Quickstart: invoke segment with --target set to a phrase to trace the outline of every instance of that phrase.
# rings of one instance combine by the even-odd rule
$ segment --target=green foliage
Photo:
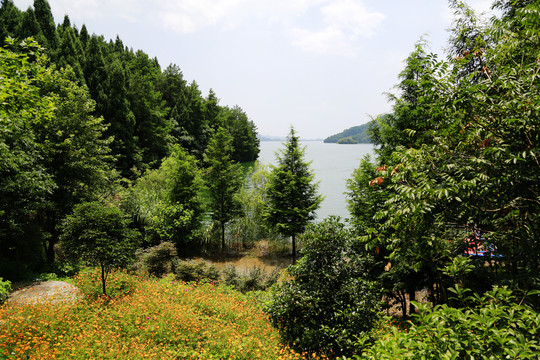
[[[174,145],[171,155],[165,159],[159,169],[147,171],[143,176],[136,180],[133,186],[127,191],[126,198],[123,204],[127,212],[131,214],[139,227],[144,231],[146,245],[156,245],[164,241],[169,241],[175,243],[176,247],[180,250],[192,245],[202,225],[204,210],[202,199],[202,193],[203,185],[201,173],[193,156],[188,155],[184,149]]]
[[[177,259],[173,261],[173,272],[175,275],[176,279],[186,282],[194,282],[217,281],[221,278],[221,274],[218,268],[214,265],[205,261],[183,260]]]
[[[221,247],[225,250],[225,224],[234,218],[240,212],[241,206],[236,195],[243,185],[243,176],[242,171],[239,165],[231,159],[233,150],[232,145],[232,138],[226,129],[220,127],[210,142],[205,155],[205,160],[208,166],[205,179],[209,194],[209,206],[212,210],[211,217],[213,220],[219,222],[221,229]]]
[[[358,359],[478,359],[534,359],[540,351],[538,336],[540,332],[540,314],[516,299],[508,288],[495,288],[482,296],[475,295],[466,297],[470,305],[465,308],[453,308],[446,305],[439,305],[432,309],[428,305],[416,304],[418,311],[406,332],[395,328],[380,339]]]
[[[374,123],[374,120],[372,120],[365,124],[359,126],[355,126],[345,130],[340,133],[327,137],[324,141],[324,143],[353,144],[362,143],[371,143],[372,141],[367,130],[368,130],[372,123]]]
[[[77,204],[72,215],[67,216],[62,225],[62,231],[61,240],[64,251],[69,258],[79,259],[101,268],[102,292],[106,296],[106,280],[109,273],[115,268],[127,265],[133,258],[137,243],[137,232],[127,227],[127,222],[122,211],[115,207],[96,202]]]
[[[8,270],[11,274],[10,278],[15,278],[14,269],[21,269],[27,267],[21,261],[34,265],[41,262],[41,251],[40,236],[37,232],[37,224],[31,218],[55,187],[52,176],[46,169],[43,163],[43,145],[39,143],[33,126],[37,119],[47,119],[52,121],[54,117],[55,101],[50,97],[42,97],[35,82],[46,76],[47,71],[43,65],[47,60],[41,53],[41,48],[31,40],[18,44],[8,40],[8,44],[20,52],[0,49],[0,76],[2,83],[0,90],[0,255],[2,264],[12,263],[4,269],[0,269],[2,275],[8,278]],[[27,53],[33,53],[34,63]],[[13,266],[16,260],[17,266]]]
[[[138,259],[137,264],[138,269],[145,271],[152,276],[161,277],[172,272],[173,266],[173,262],[177,255],[176,246],[170,242],[163,242],[158,245],[149,248],[143,251],[138,251],[137,256]]]
[[[0,277],[0,304],[1,304],[6,300],[9,295],[11,291],[11,282],[8,280],[4,280],[4,279]]]
[[[337,218],[332,217],[317,224],[309,225],[303,237],[304,247],[303,254],[298,263],[287,268],[291,279],[276,286],[273,290],[272,300],[267,310],[273,323],[279,330],[284,340],[294,348],[301,351],[318,352],[331,356],[351,355],[359,351],[357,344],[359,339],[367,340],[377,320],[381,306],[380,284],[366,277],[367,270],[372,264],[355,238],[354,234]]]
[[[231,156],[232,159],[239,162],[247,162],[254,161],[258,158],[260,141],[257,137],[257,131],[256,126],[253,121],[249,120],[247,115],[238,105],[232,108],[226,107],[221,108],[221,115],[224,124],[233,138],[232,146],[234,150]]]
[[[101,119],[92,116],[93,103],[86,90],[75,83],[73,72],[69,69],[56,70],[45,66],[47,58],[42,55],[40,47],[30,40],[16,45],[13,41],[7,42],[15,51],[1,50],[2,71],[4,79],[1,96],[1,104],[0,171],[2,175],[0,221],[0,246],[10,249],[2,252],[8,259],[19,259],[34,265],[42,263],[44,253],[50,265],[54,260],[54,247],[58,239],[57,227],[62,218],[70,212],[75,203],[95,197],[97,193],[106,192],[108,181],[114,177],[110,167],[109,140],[102,137],[105,127]]]
[[[296,256],[296,246],[295,237],[304,231],[306,225],[315,218],[315,213],[323,199],[321,195],[317,195],[318,183],[314,183],[314,175],[309,168],[309,163],[304,161],[304,149],[300,147],[299,138],[292,127],[284,147],[277,156],[278,164],[272,168],[267,188],[267,207],[265,211],[265,219],[269,226],[277,232],[285,236],[291,236],[293,245],[293,256]]]
[[[252,168],[250,168],[246,176],[245,186],[241,188],[237,196],[241,206],[241,211],[240,216],[236,218],[231,222],[230,229],[230,233],[233,234],[234,241],[241,244],[242,248],[248,248],[254,244],[258,240],[265,238],[275,242],[277,235],[270,230],[265,226],[264,215],[264,211],[266,204],[266,188],[268,183],[269,175],[267,166],[259,164],[257,161]]]
[[[431,299],[437,303],[448,302],[448,297],[444,290],[454,281],[471,284],[481,293],[494,284],[530,289],[539,289],[540,257],[539,227],[540,201],[539,156],[540,132],[537,125],[540,81],[538,69],[540,9],[537,3],[527,5],[516,3],[512,16],[505,16],[504,21],[496,18],[485,24],[462,2],[451,2],[459,16],[454,25],[451,46],[456,56],[442,62],[434,55],[425,53],[421,42],[408,59],[398,87],[402,94],[391,98],[394,102],[393,113],[378,120],[374,138],[380,146],[378,163],[362,166],[351,183],[355,217],[361,228],[366,247],[380,254],[380,264],[390,270],[378,269],[385,288],[390,292],[407,292],[411,295],[424,286],[431,290]],[[472,262],[476,269],[460,279],[451,279],[445,270],[466,248],[465,240],[478,235],[494,249],[496,257],[487,263],[484,259]]]

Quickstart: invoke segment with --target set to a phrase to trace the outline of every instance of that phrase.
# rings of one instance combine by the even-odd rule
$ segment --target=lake
[[[326,144],[321,141],[304,141],[300,143],[306,147],[305,156],[305,160],[312,162],[310,166],[315,175],[316,181],[320,181],[319,186],[319,193],[325,197],[317,213],[317,218],[321,220],[331,215],[336,215],[347,219],[350,215],[347,209],[345,190],[346,192],[346,181],[351,177],[352,173],[359,165],[361,159],[368,154],[374,155],[374,146],[370,144]],[[259,163],[277,165],[276,151],[284,147],[282,142],[274,141],[268,142],[261,142],[260,146]]]

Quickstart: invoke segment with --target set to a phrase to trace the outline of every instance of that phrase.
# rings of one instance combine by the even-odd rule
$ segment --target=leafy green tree
[[[203,185],[201,173],[197,166],[196,159],[179,146],[174,146],[171,154],[163,163],[160,169],[164,172],[166,181],[166,191],[164,201],[158,210],[158,217],[154,218],[154,228],[160,237],[161,241],[173,241],[178,249],[184,248],[194,240],[197,232],[201,228],[204,214],[204,205],[202,201],[202,191]]]
[[[112,159],[109,146],[111,139],[102,137],[106,127],[103,123],[103,119],[92,116],[94,103],[86,90],[77,84],[74,73],[69,68],[58,71],[48,71],[41,81],[36,83],[42,98],[51,98],[55,105],[53,118],[43,117],[34,120],[33,129],[37,141],[42,145],[41,162],[46,171],[53,179],[55,185],[53,190],[41,205],[38,218],[43,228],[48,234],[46,253],[49,263],[54,262],[54,246],[58,239],[58,226],[63,218],[72,211],[74,205],[82,201],[90,200],[109,191],[115,174],[112,168]]]
[[[106,282],[108,274],[115,268],[125,266],[133,259],[137,245],[137,232],[128,228],[128,223],[122,211],[118,208],[111,205],[106,205],[99,202],[80,203],[74,207],[72,215],[68,215],[63,222],[61,239],[62,247],[67,256],[78,260],[82,260],[100,267],[103,294],[107,295]]]
[[[538,48],[536,32],[540,17],[539,4],[531,4],[524,8],[516,8],[514,18],[493,19],[488,27],[477,29],[490,41],[483,53],[469,56],[482,56],[483,67],[470,67],[470,58],[454,58],[433,65],[438,69],[436,78],[428,73],[426,83],[433,85],[422,89],[424,114],[437,114],[438,126],[426,128],[432,139],[408,145],[400,143],[399,137],[386,137],[387,149],[394,148],[381,159],[386,163],[378,165],[379,173],[369,182],[388,194],[381,207],[364,218],[376,220],[376,225],[365,230],[364,241],[382,249],[389,269],[380,274],[391,281],[387,288],[394,291],[399,288],[412,294],[415,288],[427,287],[432,289],[432,300],[444,303],[448,298],[445,290],[450,284],[442,269],[466,249],[465,239],[480,233],[485,245],[493,249],[495,257],[487,263],[483,258],[475,262],[476,268],[468,278],[478,291],[485,291],[494,283],[529,289],[539,287],[538,275],[540,261],[538,236],[539,190],[538,140],[540,136],[536,122],[539,82],[536,72]],[[417,136],[423,130],[410,127],[411,134]],[[369,185],[364,179],[359,189]],[[400,112],[409,112],[408,108],[399,108]],[[479,274],[486,274],[480,279],[474,279]],[[396,103],[398,108],[405,100]]]
[[[521,359],[533,359],[537,356],[540,346],[537,335],[540,331],[537,312],[523,302],[522,298],[516,298],[508,288],[497,287],[482,296],[474,295],[465,295],[468,306],[462,309],[453,308],[446,305],[438,305],[433,308],[430,304],[416,304],[420,309],[409,325],[407,331],[402,331],[395,327],[383,338],[377,340],[373,346],[365,351],[359,359],[457,359],[472,358],[485,360],[510,358]],[[453,288],[458,295],[466,294],[464,289]]]
[[[232,137],[225,128],[219,128],[209,144],[205,154],[205,160],[208,166],[206,177],[206,183],[209,193],[210,207],[212,211],[211,215],[212,219],[220,224],[221,232],[221,247],[225,250],[225,225],[236,216],[240,212],[241,206],[237,198],[237,194],[243,184],[243,175],[239,164],[230,159],[233,153],[232,142]]]
[[[52,175],[45,170],[42,147],[34,131],[33,126],[37,119],[54,120],[55,103],[52,98],[42,97],[36,82],[46,76],[45,59],[36,42],[23,42],[20,46],[21,53],[0,48],[0,76],[2,83],[0,90],[0,261],[7,268],[0,267],[3,276],[12,278],[21,274],[7,274],[11,270],[24,268],[26,264],[34,265],[41,262],[41,238],[32,219],[36,217],[37,210],[53,190],[55,186]],[[24,52],[30,52],[36,54],[36,59],[33,63]],[[12,47],[16,47],[11,39],[7,41]]]
[[[267,197],[268,201],[265,218],[270,227],[282,235],[292,237],[292,256],[296,257],[296,236],[304,231],[307,224],[315,218],[315,213],[323,199],[321,195],[317,195],[318,184],[314,182],[314,175],[309,168],[309,163],[304,161],[304,150],[300,146],[299,139],[292,126],[284,147],[277,156],[278,164],[272,168],[267,189]]]
[[[241,242],[243,249],[249,246],[261,239],[271,239],[276,237],[276,234],[271,231],[265,226],[264,217],[264,212],[266,204],[266,188],[268,183],[269,175],[268,166],[255,162],[255,165],[251,168],[246,176],[246,181],[245,185],[240,191],[238,196],[242,209],[241,215],[235,219],[232,225],[233,231],[236,240]]]
[[[272,299],[267,311],[273,324],[278,328],[283,339],[297,351],[310,353],[315,352],[334,357],[350,356],[362,350],[357,346],[360,339],[367,342],[376,323],[381,306],[381,295],[378,283],[366,275],[373,262],[366,254],[362,244],[357,241],[354,233],[335,217],[330,217],[322,222],[308,225],[305,233],[302,237],[304,245],[303,255],[296,265],[291,266],[286,270],[291,280],[284,281],[272,289]]]

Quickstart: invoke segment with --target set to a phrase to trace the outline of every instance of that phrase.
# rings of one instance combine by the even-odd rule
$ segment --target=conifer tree
[[[232,137],[225,128],[220,127],[214,137],[211,139],[205,154],[205,160],[209,166],[206,179],[210,197],[210,206],[212,210],[212,219],[220,223],[221,233],[222,250],[225,249],[225,225],[236,216],[240,211],[241,207],[236,195],[243,184],[241,166],[230,159],[233,151],[232,144]]]
[[[304,149],[300,147],[299,138],[292,127],[284,147],[277,156],[278,166],[272,167],[267,194],[268,203],[265,218],[268,224],[279,233],[292,238],[292,255],[296,258],[296,236],[304,231],[307,224],[315,218],[315,212],[324,198],[317,193],[318,183],[314,182],[314,175],[309,167],[310,163],[304,160]]]

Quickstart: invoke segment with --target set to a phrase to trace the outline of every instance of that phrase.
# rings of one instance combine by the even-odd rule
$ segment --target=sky
[[[405,60],[422,36],[431,44],[429,50],[444,58],[453,12],[445,0],[167,0],[49,0],[56,23],[62,23],[65,13],[79,30],[84,23],[89,32],[114,40],[118,34],[124,45],[157,58],[163,70],[172,63],[178,65],[188,83],[195,79],[205,97],[212,88],[223,106],[239,105],[256,125],[261,135],[285,136],[292,125],[303,139],[322,139],[351,127],[366,123],[373,117],[392,110],[385,94],[393,92]],[[480,11],[488,11],[491,0],[468,0],[471,6]],[[33,0],[13,0],[22,11],[32,5]]]

